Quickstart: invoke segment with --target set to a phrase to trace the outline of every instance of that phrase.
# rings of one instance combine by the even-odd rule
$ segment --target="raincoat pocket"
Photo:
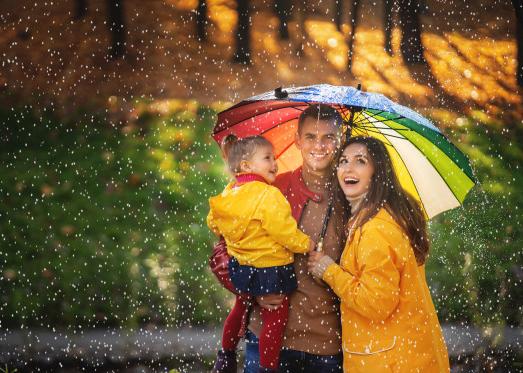
[[[390,351],[396,347],[397,338],[395,335],[392,339],[380,340],[374,340],[367,343],[343,343],[343,352],[349,354],[360,356],[374,355]]]

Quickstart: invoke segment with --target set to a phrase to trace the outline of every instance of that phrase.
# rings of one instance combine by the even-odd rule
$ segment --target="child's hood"
[[[234,241],[241,239],[245,232],[249,223],[254,218],[259,207],[264,197],[266,190],[262,183],[255,182],[251,182],[238,187],[234,188],[230,184],[219,196],[211,197],[209,201],[214,223],[222,235]]]

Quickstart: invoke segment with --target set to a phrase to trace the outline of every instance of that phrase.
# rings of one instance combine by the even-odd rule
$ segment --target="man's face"
[[[303,166],[318,172],[325,172],[330,171],[335,154],[336,149],[339,144],[340,130],[336,124],[328,120],[319,120],[308,117],[304,121],[300,132],[297,133],[295,141],[296,145],[302,154],[303,160]]]

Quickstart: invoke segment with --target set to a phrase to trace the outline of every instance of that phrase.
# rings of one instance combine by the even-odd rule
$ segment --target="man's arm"
[[[220,237],[220,241],[216,242],[213,248],[212,253],[209,259],[209,265],[211,270],[218,280],[220,284],[232,293],[237,294],[236,290],[230,279],[228,268],[230,257],[227,252],[227,246],[225,241],[223,237]]]

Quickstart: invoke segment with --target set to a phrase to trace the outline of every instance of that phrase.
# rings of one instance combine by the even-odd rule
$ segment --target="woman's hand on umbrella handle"
[[[309,272],[313,272],[312,270],[321,259],[321,258],[325,256],[325,255],[323,252],[319,251],[311,251],[309,254],[308,262],[308,266]]]

